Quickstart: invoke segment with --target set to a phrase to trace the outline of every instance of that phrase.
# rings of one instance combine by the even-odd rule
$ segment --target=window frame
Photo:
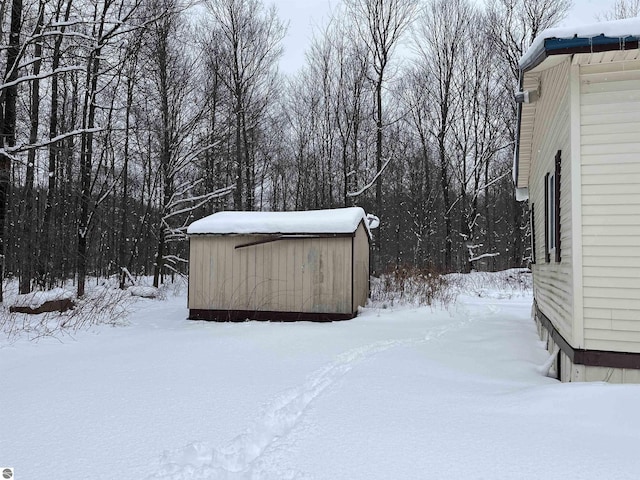
[[[555,157],[554,168],[553,172],[547,172],[544,178],[544,190],[545,212],[544,214],[545,224],[544,238],[545,242],[545,259],[546,263],[550,263],[552,254],[556,263],[561,263],[561,209],[560,202],[561,190],[560,186],[561,178],[561,150],[558,150]]]
[[[535,203],[532,202],[530,208],[530,225],[531,247],[531,258],[530,262],[532,265],[536,264],[536,241],[535,218]]]
[[[555,172],[548,174],[547,183],[548,181],[547,190],[549,197],[547,203],[547,216],[548,240],[549,238],[547,249],[548,254],[555,256],[555,252],[557,247],[557,234],[556,230],[557,226],[556,211],[556,177]]]

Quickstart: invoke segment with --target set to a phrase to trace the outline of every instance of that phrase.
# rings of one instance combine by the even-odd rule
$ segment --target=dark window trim
[[[561,211],[560,202],[561,191],[560,193],[561,181],[561,150],[558,150],[555,159],[555,173],[554,171],[555,179],[555,203],[554,207],[555,211],[555,260],[559,264],[561,261],[561,237],[560,233],[561,225],[560,215]]]
[[[531,240],[531,264],[536,264],[536,245],[535,222],[535,204],[531,202],[530,213],[530,218]]]
[[[549,241],[549,220],[548,216],[549,208],[549,178],[550,174],[548,172],[544,178],[544,195],[545,207],[544,216],[545,220],[544,224],[545,252],[545,262],[550,263]]]

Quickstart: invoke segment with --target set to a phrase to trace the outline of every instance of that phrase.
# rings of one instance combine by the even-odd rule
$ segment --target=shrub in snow
[[[87,329],[95,325],[106,324],[114,325],[123,324],[129,312],[128,308],[132,301],[131,295],[118,289],[98,285],[88,290],[84,298],[71,300],[74,296],[69,292],[65,293],[57,292],[58,298],[63,299],[53,301],[74,301],[74,308],[63,312],[49,312],[32,315],[16,311],[12,312],[7,308],[3,306],[0,315],[0,334],[9,340],[25,337],[32,340],[44,337],[56,337],[66,334],[72,334],[80,330]],[[34,306],[45,304],[53,294],[49,292],[37,292],[35,293],[16,297],[14,304],[26,305],[30,308]]]
[[[370,305],[379,308],[387,308],[397,306],[417,306],[432,305],[436,303],[446,305],[455,300],[455,295],[452,296],[451,284],[452,280],[432,269],[421,269],[410,266],[404,266],[395,268],[386,272],[378,278],[373,279],[371,283],[371,292]]]
[[[530,269],[520,268],[518,269],[510,269],[498,272],[472,272],[468,274],[462,274],[456,273],[447,275],[460,293],[481,297],[509,298],[526,294],[532,291],[532,277]]]
[[[532,277],[529,269],[512,269],[499,272],[474,272],[467,274],[456,273],[452,274],[442,274],[432,269],[422,269],[404,266],[390,270],[379,277],[371,280],[371,296],[369,305],[375,308],[389,308],[397,306],[421,306],[438,304],[444,306],[452,304],[460,294],[482,297],[507,298],[529,294],[532,289]]]

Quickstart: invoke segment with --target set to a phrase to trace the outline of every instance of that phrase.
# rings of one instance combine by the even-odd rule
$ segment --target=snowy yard
[[[366,309],[355,320],[333,323],[258,323],[222,324],[188,321],[185,295],[159,300],[139,299],[125,327],[100,326],[71,337],[45,338],[37,342],[0,340],[0,466],[14,467],[16,480],[75,479],[374,479],[637,479],[640,468],[637,449],[640,439],[640,385],[562,384],[539,373],[548,356],[530,318],[531,294],[513,296],[484,290],[481,297],[462,293],[448,309],[425,307]]]

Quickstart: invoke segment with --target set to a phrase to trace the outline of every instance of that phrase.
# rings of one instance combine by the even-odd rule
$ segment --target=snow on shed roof
[[[571,49],[590,48],[595,51],[625,49],[625,44],[635,42],[634,48],[637,48],[637,43],[640,36],[640,17],[575,26],[551,28],[543,31],[535,38],[532,44],[520,60],[519,65],[522,71],[526,71],[535,67],[543,61],[548,54],[559,53],[566,53]]]
[[[273,212],[259,212],[229,211],[219,212],[194,222],[187,229],[188,235],[207,234],[324,234],[328,233],[345,234],[355,232],[360,222],[364,222],[368,234],[370,235],[364,210],[359,207],[350,207],[346,208],[305,211]]]

